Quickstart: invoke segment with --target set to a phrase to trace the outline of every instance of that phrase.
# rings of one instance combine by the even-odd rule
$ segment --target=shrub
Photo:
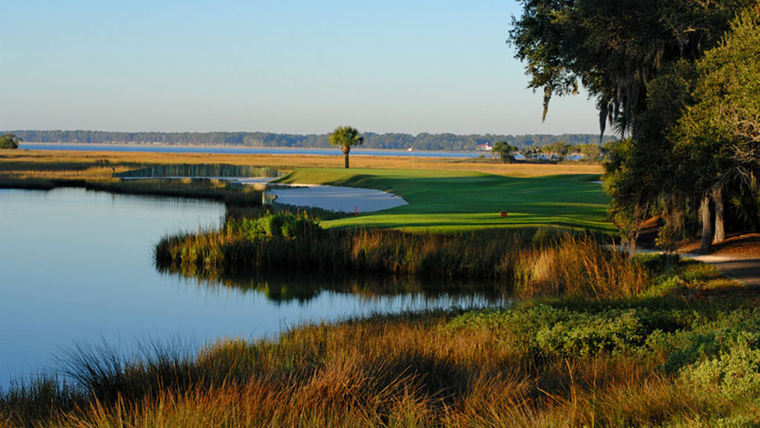
[[[519,344],[520,348],[527,353],[551,356],[578,357],[608,353],[614,354],[629,351],[638,351],[648,352],[647,344],[649,336],[676,331],[687,324],[681,311],[655,310],[643,308],[619,309],[608,309],[598,312],[573,310],[541,304],[537,306],[499,311],[477,311],[460,315],[449,322],[448,328],[455,330],[466,328],[484,328],[492,331],[506,342]]]
[[[708,394],[717,393],[730,400],[760,395],[760,350],[750,346],[749,340],[740,340],[727,351],[723,352],[716,358],[711,358],[694,365],[683,370],[682,375],[683,379],[698,389]]]

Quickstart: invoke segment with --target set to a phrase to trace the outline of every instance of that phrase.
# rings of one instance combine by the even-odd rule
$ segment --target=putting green
[[[370,169],[347,169],[308,168],[296,170],[278,181],[293,184],[320,184],[369,188],[386,191],[405,198],[409,205],[379,212],[322,222],[323,227],[340,227],[360,225],[409,230],[453,231],[492,228],[561,227],[577,229],[587,229],[602,232],[611,232],[615,229],[607,220],[608,199],[597,182],[599,175],[561,175],[525,178],[516,178],[465,171]],[[505,211],[509,214],[502,218],[501,211]]]

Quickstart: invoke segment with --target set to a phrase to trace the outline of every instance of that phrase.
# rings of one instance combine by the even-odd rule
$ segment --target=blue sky
[[[553,101],[546,123],[541,123],[541,95],[526,89],[527,79],[511,48],[505,44],[511,16],[520,12],[513,0],[322,1],[288,0],[248,1],[137,0],[127,1],[63,1],[3,0],[0,5],[3,22],[0,41],[0,129],[87,129],[125,131],[264,131],[301,133],[328,132],[339,124],[349,124],[363,131],[385,132],[528,133],[599,132],[593,103],[583,95]]]

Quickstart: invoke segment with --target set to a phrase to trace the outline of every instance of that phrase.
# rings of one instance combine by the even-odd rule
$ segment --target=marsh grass
[[[121,178],[159,178],[182,177],[199,177],[203,178],[226,177],[277,177],[282,174],[277,170],[271,168],[223,164],[171,164],[165,165],[151,166],[114,174],[114,176]]]
[[[261,190],[224,180],[197,178],[128,180],[113,178],[122,175],[130,176],[136,173],[142,173],[141,168],[152,171],[156,175],[185,172],[192,173],[214,173],[220,176],[230,173],[247,174],[257,172],[273,175],[275,170],[239,165],[210,165],[202,163],[186,164],[148,164],[148,167],[140,163],[141,157],[110,156],[102,153],[46,153],[24,151],[0,157],[0,188],[16,188],[42,190],[49,190],[59,187],[77,187],[113,193],[195,198],[214,200],[224,202],[233,211],[261,205],[262,200]],[[153,159],[149,155],[146,160]]]
[[[343,168],[343,156],[338,149],[335,156],[309,155],[255,155],[233,154],[183,153],[92,151],[63,151],[15,150],[0,153],[0,176],[12,174],[33,178],[39,174],[52,174],[56,171],[65,174],[76,174],[81,178],[109,178],[113,172],[123,172],[127,170],[154,165],[201,164],[225,164],[243,166],[254,165],[282,170],[319,167],[336,168]],[[414,162],[409,158],[358,155],[354,157],[352,168],[414,169],[443,170],[463,170],[519,177],[526,177],[565,174],[592,174],[601,175],[603,171],[602,165],[560,164],[511,164],[475,162],[465,159],[415,158]],[[107,160],[109,167],[102,167]],[[54,175],[47,178],[61,178]]]
[[[35,421],[55,420],[62,411],[70,411],[87,404],[86,396],[79,393],[78,389],[56,377],[41,375],[37,377],[12,383],[7,391],[0,390],[0,426],[14,426],[22,424],[29,425]]]
[[[182,179],[155,179],[122,181],[118,180],[91,182],[85,182],[82,186],[90,190],[105,191],[120,194],[133,194],[192,198],[214,200],[223,202],[229,207],[234,207],[233,211],[240,208],[262,206],[262,192],[251,187],[223,180],[209,179],[198,179],[184,178]]]
[[[685,302],[654,311],[634,301],[618,301],[619,309],[572,309],[534,300],[507,310],[462,313],[434,312],[389,316],[293,328],[274,341],[223,340],[205,347],[193,357],[159,347],[137,359],[125,359],[102,349],[71,360],[68,373],[78,381],[76,387],[52,389],[50,394],[27,394],[19,401],[19,391],[0,395],[0,414],[13,424],[20,423],[18,409],[27,409],[22,423],[49,426],[512,426],[655,426],[673,424],[710,426],[720,421],[758,423],[757,391],[729,396],[710,393],[711,375],[700,377],[709,385],[692,383],[684,373],[716,366],[709,361],[724,361],[725,373],[730,373],[727,355],[740,355],[748,345],[734,339],[748,334],[760,320],[760,311],[748,309],[734,313],[711,309],[711,304],[692,306]],[[673,371],[664,368],[676,353],[694,348],[703,335],[730,324],[734,329],[713,338],[721,344],[693,360],[682,360]],[[616,328],[627,324],[625,316],[644,327],[636,329]],[[560,346],[567,342],[586,343],[590,347]],[[560,326],[567,330],[562,335],[546,334]],[[611,338],[608,346],[593,346]]]
[[[35,178],[28,179],[12,178],[4,178],[0,176],[0,188],[12,188],[36,190],[50,190],[62,187],[73,187],[96,191],[101,191],[118,194],[125,194],[192,198],[224,202],[230,215],[243,216],[255,216],[261,212],[257,209],[251,209],[262,206],[262,192],[251,187],[223,180],[205,179],[157,179],[126,181],[116,180],[96,180],[69,178],[57,178],[53,179]]]
[[[480,280],[492,292],[496,290],[523,297],[554,295],[599,298],[634,296],[649,287],[652,279],[644,265],[617,253],[608,251],[591,235],[562,231],[533,233],[526,231],[489,231],[487,240],[482,232],[467,232],[455,234],[419,234],[385,230],[359,229],[322,230],[314,227],[311,232],[295,238],[268,235],[252,237],[237,228],[228,226],[219,230],[165,237],[157,245],[155,253],[157,265],[161,270],[209,279],[231,277],[254,273],[294,271],[317,272],[327,275],[348,273],[420,278],[428,280]]]

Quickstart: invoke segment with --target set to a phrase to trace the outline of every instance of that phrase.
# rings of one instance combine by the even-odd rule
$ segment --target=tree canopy
[[[745,177],[754,174],[759,156],[760,140],[760,10],[752,9],[740,15],[720,45],[706,53],[704,58],[698,62],[697,69],[699,74],[694,92],[695,103],[687,108],[676,129],[680,145],[684,149],[712,159],[703,162],[715,166],[707,185],[721,180],[721,172],[738,168]]]
[[[101,144],[153,144],[184,145],[188,144],[201,145],[227,145],[253,147],[330,147],[328,134],[292,134],[261,132],[123,132],[76,130],[69,131],[53,130],[8,130],[25,141],[32,142]],[[473,134],[463,135],[448,133],[420,133],[415,135],[403,133],[386,133],[382,134],[366,132],[363,147],[378,149],[390,149],[405,150],[412,146],[416,150],[467,151],[477,150],[479,145],[503,141],[521,149],[531,146],[542,146],[557,141],[566,141],[574,145],[596,143],[599,137],[591,134],[531,134],[515,135]],[[614,136],[606,135],[603,140],[608,141],[616,140]]]
[[[504,141],[496,141],[493,146],[493,152],[497,154],[502,162],[506,163],[514,161],[514,156],[518,149]]]
[[[745,169],[733,169],[735,174],[725,175],[740,163],[736,156],[744,156],[744,166],[757,165],[754,146],[737,144],[737,140],[750,143],[759,130],[752,118],[757,116],[750,103],[757,100],[757,71],[753,69],[759,61],[751,46],[757,46],[755,20],[745,17],[731,25],[736,15],[751,8],[757,14],[757,0],[624,0],[612,2],[605,0],[521,0],[523,15],[515,21],[508,40],[517,50],[516,57],[526,62],[531,88],[544,91],[544,117],[552,96],[576,93],[582,84],[597,101],[601,130],[611,123],[619,135],[631,137],[614,144],[606,164],[605,188],[612,197],[611,215],[631,244],[635,242],[640,225],[646,217],[659,214],[667,218],[661,242],[674,239],[683,225],[684,212],[701,206],[703,237],[709,235],[710,207],[715,206],[716,229],[722,229],[723,202],[718,183],[727,183],[737,174],[748,176]],[[741,52],[727,53],[730,48]]]
[[[21,139],[16,136],[15,134],[11,133],[0,135],[0,149],[14,149],[18,148]]]
[[[725,239],[724,222],[724,193],[730,186],[737,197],[742,190],[751,191],[759,172],[760,148],[760,9],[754,8],[744,12],[733,22],[731,30],[717,47],[706,52],[705,56],[695,65],[698,75],[693,92],[693,104],[687,107],[674,130],[675,150],[682,164],[695,165],[700,168],[686,168],[682,172],[691,189],[701,195],[710,195],[715,206],[714,242]],[[708,234],[703,234],[703,246],[708,246],[711,238]]]
[[[516,57],[525,62],[530,81],[529,87],[544,92],[544,118],[547,112],[552,95],[576,94],[582,84],[597,101],[602,132],[609,120],[620,131],[628,131],[637,138],[636,117],[646,109],[647,84],[658,75],[663,68],[681,58],[692,60],[699,58],[704,49],[714,46],[728,28],[728,23],[738,10],[753,4],[754,0],[618,0],[521,0],[523,15],[514,21],[508,42],[516,48]]]

